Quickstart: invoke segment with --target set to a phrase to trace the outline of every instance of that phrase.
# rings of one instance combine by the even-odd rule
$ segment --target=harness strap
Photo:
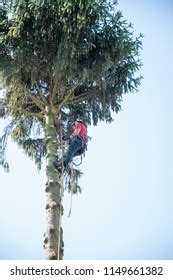
[[[77,136],[73,136],[82,140],[82,148],[87,147],[87,138],[85,137],[79,136],[81,135],[75,135]]]

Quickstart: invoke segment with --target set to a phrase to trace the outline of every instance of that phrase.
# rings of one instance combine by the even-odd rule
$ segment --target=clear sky
[[[85,158],[82,165],[83,176],[80,182],[84,192],[73,199],[72,215],[68,218],[70,199],[69,193],[65,192],[64,200],[65,210],[63,220],[65,251],[64,259],[92,260],[105,259],[173,259],[173,205],[172,201],[173,193],[173,133],[172,128],[173,112],[172,108],[173,100],[172,90],[173,40],[173,2],[166,0],[139,0],[119,0],[118,9],[122,10],[125,18],[134,25],[135,35],[144,34],[142,55],[143,66],[141,73],[144,77],[139,93],[125,95],[122,105],[122,111],[116,115],[113,123],[109,125],[101,124],[97,127],[89,127],[89,134],[92,138]],[[46,228],[45,211],[45,197],[44,188],[45,178],[44,169],[39,173],[34,165],[14,144],[10,143],[7,154],[11,170],[9,174],[4,173],[0,167],[0,229],[0,259],[44,259],[43,240],[43,234]]]

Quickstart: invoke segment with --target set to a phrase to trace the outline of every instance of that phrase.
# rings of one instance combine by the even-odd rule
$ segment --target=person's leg
[[[63,164],[65,169],[67,166],[72,160],[75,155],[82,147],[82,141],[81,139],[76,137],[71,143],[69,146],[67,151],[64,157]]]
[[[85,147],[83,147],[77,151],[74,155],[74,157],[82,155],[85,151]]]

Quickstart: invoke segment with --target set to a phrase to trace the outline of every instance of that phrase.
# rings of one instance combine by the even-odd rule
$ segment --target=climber
[[[77,119],[75,123],[73,123],[73,132],[70,137],[69,144],[69,146],[66,153],[61,161],[57,162],[53,162],[55,168],[61,171],[62,165],[62,161],[63,163],[64,170],[68,165],[71,161],[72,161],[73,157],[81,155],[85,152],[86,147],[87,143],[87,129],[85,125],[83,124],[82,120],[78,119]],[[66,136],[62,139],[67,140]]]

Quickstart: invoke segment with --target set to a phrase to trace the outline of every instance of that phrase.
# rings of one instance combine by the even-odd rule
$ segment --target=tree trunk
[[[61,218],[63,211],[62,200],[63,192],[63,188],[59,172],[53,167],[53,162],[56,158],[57,145],[56,144],[56,128],[53,115],[49,109],[46,118],[46,125],[45,130],[47,147],[46,170],[47,180],[45,189],[47,198],[46,202],[47,224],[47,230],[45,234],[44,245],[46,252],[46,259],[51,260],[63,260],[63,232],[61,226]]]

